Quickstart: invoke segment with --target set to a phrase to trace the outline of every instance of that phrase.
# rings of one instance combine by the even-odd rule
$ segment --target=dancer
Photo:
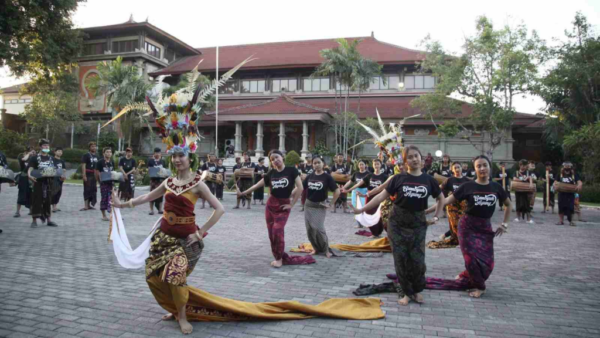
[[[52,211],[53,213],[62,211],[58,207],[62,193],[63,182],[65,181],[66,177],[66,165],[65,160],[61,159],[63,152],[63,147],[57,147],[54,151],[54,157],[53,161],[56,168],[64,171],[60,177],[55,177],[54,182],[54,192],[52,200]]]
[[[58,226],[55,222],[51,221],[51,214],[52,194],[54,182],[54,177],[48,178],[36,178],[31,176],[33,170],[55,167],[54,165],[53,158],[49,155],[50,149],[50,142],[45,139],[40,139],[39,143],[40,149],[40,153],[30,159],[28,167],[28,178],[34,183],[31,202],[31,212],[32,220],[31,227],[34,228],[38,226],[37,219],[40,218],[42,223],[47,221],[47,226]]]
[[[246,190],[253,186],[253,182],[252,178],[239,178],[237,186],[239,190],[245,191]],[[239,196],[239,194],[237,198],[236,205],[233,209],[239,209],[240,201],[244,204],[247,203],[247,209],[251,209],[250,201],[251,201],[252,196],[249,192],[247,195]],[[250,156],[245,152],[243,156],[244,158],[244,162],[239,164],[238,169],[250,168],[255,169],[255,164],[250,160]]]
[[[340,194],[340,190],[331,176],[323,171],[324,160],[320,157],[316,155],[312,160],[311,168],[313,171],[306,178],[303,183],[304,190],[307,191],[307,199],[305,203],[306,212],[305,213],[305,222],[308,238],[314,250],[308,254],[325,254],[328,259],[332,256],[324,224],[327,211],[329,206],[327,203],[329,190],[334,193],[331,207],[335,209],[335,204]]]
[[[270,186],[270,196],[267,202],[265,213],[266,222],[272,251],[275,261],[271,262],[271,266],[279,268],[283,265],[311,264],[316,262],[312,256],[289,256],[285,251],[284,229],[291,210],[301,196],[303,189],[301,180],[297,169],[293,167],[285,167],[283,154],[278,150],[272,150],[269,155],[270,162],[272,166],[268,173],[257,183],[246,190],[242,191],[237,187],[237,196],[241,197],[249,194],[261,187]],[[291,196],[294,189],[295,193]]]
[[[17,206],[17,210],[13,217],[17,218],[20,217],[20,211],[22,206],[25,206],[29,210],[31,206],[31,183],[28,177],[28,172],[29,160],[35,156],[36,156],[36,150],[28,146],[25,153],[19,155],[18,158],[20,168],[20,172],[18,176],[17,183],[18,191]]]
[[[100,184],[101,196],[100,209],[102,216],[102,221],[109,221],[109,217],[108,219],[106,212],[107,210],[110,214],[110,201],[112,193],[113,185],[113,181],[101,181],[100,173],[111,173],[114,169],[114,164],[112,160],[112,150],[109,146],[102,149],[103,158],[97,162],[96,169],[96,179]]]
[[[531,217],[531,209],[528,192],[515,192],[516,204],[516,208],[517,218],[513,221],[517,223],[522,219],[527,219],[527,223],[531,224],[535,223]],[[530,186],[533,186],[533,179],[530,172],[528,170],[528,162],[525,158],[519,161],[519,170],[514,173],[513,179],[522,182],[529,182]]]
[[[97,146],[95,142],[89,142],[88,145],[89,152],[82,157],[82,173],[84,188],[83,194],[84,196],[84,208],[79,210],[82,211],[93,209],[97,202],[97,183],[95,177],[95,169],[97,165],[98,157],[96,153],[97,149]]]
[[[554,214],[555,202],[554,181],[555,183],[554,171],[553,173],[552,163],[548,161],[545,164],[545,168],[548,173],[548,181],[545,174],[539,179],[544,182],[543,197],[543,209],[542,213],[549,212],[550,207],[552,210],[552,214]],[[550,189],[549,190],[549,195],[546,188],[546,184],[548,184]]]
[[[348,175],[351,174],[351,169],[349,165],[342,163],[344,162],[344,158],[342,154],[337,154],[335,158],[335,162],[331,169],[332,173],[336,173]],[[347,213],[347,194],[341,193],[337,203],[341,204],[344,213]],[[336,205],[332,212],[336,214],[337,207]],[[339,188],[344,188],[344,184],[338,184]]]
[[[370,175],[368,168],[364,160],[360,160],[358,163],[359,170],[353,173],[350,180],[346,184],[342,186],[341,190],[340,190],[342,194],[346,194],[351,193],[351,202],[354,207],[357,207],[357,199],[360,198],[362,206],[366,204],[364,196],[366,196],[367,190],[367,186],[362,180],[366,177]],[[356,228],[361,228],[363,227],[359,222]],[[354,182],[355,184],[352,189],[348,189]]]
[[[134,197],[135,187],[135,183],[136,163],[134,158],[132,158],[133,154],[132,148],[128,147],[125,152],[126,156],[120,158],[119,163],[119,170],[123,173],[125,181],[119,183],[119,193],[121,197],[124,201],[128,201]]]
[[[375,207],[389,197],[397,194],[389,220],[388,229],[388,235],[392,248],[394,262],[400,285],[398,303],[405,306],[412,300],[418,303],[423,303],[422,292],[425,286],[425,242],[428,225],[436,223],[439,219],[438,214],[443,208],[441,191],[436,180],[429,176],[423,174],[421,170],[421,152],[416,146],[409,146],[403,149],[402,156],[404,164],[408,166],[408,174],[394,176],[385,189],[361,209],[354,209],[354,213],[358,214]],[[433,196],[437,202],[437,207],[432,221],[426,221],[425,214],[429,196]]]
[[[217,170],[216,172],[222,176],[222,180],[223,180],[221,184],[216,184],[216,196],[221,202],[223,199],[223,195],[224,185],[226,181],[226,169],[223,165],[223,159],[218,159],[217,164]]]
[[[165,168],[166,164],[162,157],[162,152],[161,148],[156,147],[154,150],[153,157],[148,160],[147,168]],[[153,207],[156,207],[158,213],[163,214],[162,208],[163,198],[162,196],[153,201],[149,202],[149,206],[150,210],[149,215],[154,215]],[[165,179],[156,177],[150,179],[150,189],[151,191],[159,187]]]
[[[467,205],[466,201],[456,201],[455,203],[449,204],[446,208],[448,215],[449,226],[450,230],[444,234],[440,236],[440,242],[432,241],[426,244],[429,249],[453,248],[459,245],[458,236],[458,227],[460,219],[464,215]],[[469,178],[462,176],[462,165],[458,162],[453,162],[451,168],[452,166],[453,177],[449,178],[441,187],[445,196],[450,196],[464,183],[471,181]],[[426,213],[432,213],[435,209],[435,205],[434,207],[429,208]]]
[[[576,225],[572,217],[575,210],[575,193],[559,192],[558,200],[559,210],[559,221],[556,225],[564,225],[564,216],[566,215],[569,222],[571,226],[576,226]],[[568,161],[563,163],[563,167],[559,178],[559,182],[567,184],[577,185],[578,189],[576,190],[581,192],[582,182],[578,174],[574,172],[572,163]]]
[[[504,181],[504,185],[503,188],[507,194],[508,199],[512,201],[510,191],[510,179],[507,171],[505,162],[501,162],[499,163],[500,169],[493,180],[495,182],[496,182],[502,186],[502,182]],[[502,212],[503,208],[503,205],[499,203],[499,208]],[[504,170],[504,175],[503,172],[503,168]]]
[[[259,182],[264,176],[268,171],[269,169],[268,167],[264,165],[264,158],[260,157],[258,161],[258,165],[255,168],[254,182],[255,184]],[[264,187],[256,189],[253,193],[253,202],[255,205],[258,199],[262,205],[264,205]]]
[[[216,174],[217,170],[216,156],[212,154],[208,154],[208,162],[204,163],[200,171],[207,171],[212,174]],[[205,181],[205,183],[209,188],[210,192],[214,195],[216,192],[216,183],[211,181]],[[205,202],[206,202],[203,198],[202,202],[201,209],[205,209]]]
[[[373,162],[374,173],[366,175],[362,178],[358,179],[357,183],[353,187],[348,190],[343,190],[346,192],[352,191],[354,196],[355,191],[359,189],[364,189],[364,192],[356,192],[357,198],[366,197],[365,202],[361,204],[364,205],[374,198],[377,194],[372,192],[388,180],[388,175],[381,170],[381,161],[376,158]],[[382,233],[384,229],[383,222],[380,216],[378,223],[374,224],[365,224],[363,225],[370,228],[371,236],[373,238],[378,238]],[[366,211],[367,214],[372,215],[376,213],[379,208],[379,204],[373,208]],[[363,226],[359,221],[359,226]]]

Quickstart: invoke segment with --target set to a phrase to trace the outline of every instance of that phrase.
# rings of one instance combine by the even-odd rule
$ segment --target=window
[[[164,53],[165,53],[165,58],[170,62],[172,62],[176,60],[177,58],[177,56],[175,52],[171,49],[166,49]]]
[[[330,79],[328,78],[304,78],[303,83],[303,90],[308,92],[327,91],[330,89]]]
[[[371,90],[386,90],[390,88],[389,85],[389,76],[385,76],[381,77],[377,76],[379,77],[373,77],[371,80],[369,88]],[[385,82],[384,84],[384,80],[385,78]]]
[[[86,55],[95,55],[104,54],[104,52],[106,48],[106,43],[95,43],[91,44],[85,44],[83,50],[83,54]]]
[[[227,81],[226,84],[219,88],[219,93],[222,94],[232,94],[238,91],[238,80],[233,80],[231,79]]]
[[[112,44],[112,52],[114,53],[118,53],[133,52],[138,48],[138,40],[129,40],[127,41],[114,41]]]
[[[275,79],[273,80],[272,81],[272,92],[295,92],[297,88],[297,80],[295,79]]]
[[[160,48],[148,42],[145,42],[145,47],[146,51],[148,54],[157,58],[160,58]]]
[[[243,80],[242,83],[242,93],[263,93],[265,90],[265,80]]]
[[[431,76],[415,75],[409,75],[405,77],[405,89],[431,89],[435,88],[435,77]]]

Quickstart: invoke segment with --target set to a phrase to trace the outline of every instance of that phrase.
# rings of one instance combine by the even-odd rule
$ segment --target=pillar
[[[309,135],[308,130],[308,123],[307,121],[303,121],[303,126],[302,141],[301,158],[304,159],[308,153],[308,139]]]
[[[285,154],[285,124],[284,122],[280,122],[279,144],[279,150],[283,153]]]
[[[235,141],[234,156],[237,157],[241,157],[242,155],[242,144],[241,146],[242,138],[242,122],[236,122],[235,137]]]
[[[263,135],[263,121],[258,121],[257,124],[256,145],[255,153],[257,157],[263,157],[264,155],[263,142],[264,133]]]

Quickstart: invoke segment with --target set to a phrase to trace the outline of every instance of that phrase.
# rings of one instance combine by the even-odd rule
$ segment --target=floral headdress
[[[113,118],[102,127],[104,127],[118,119],[129,112],[138,110],[147,111],[146,116],[152,114],[158,127],[158,133],[162,138],[162,142],[167,144],[167,154],[182,153],[186,155],[195,153],[197,149],[197,142],[202,138],[199,134],[197,125],[201,118],[203,105],[207,103],[206,99],[229,80],[237,70],[254,59],[249,57],[223,75],[220,79],[216,79],[204,89],[201,84],[195,85],[199,75],[198,67],[203,60],[198,63],[191,73],[186,74],[188,85],[178,90],[169,97],[163,96],[161,83],[166,76],[159,76],[157,83],[158,87],[157,101],[153,102],[150,97],[146,96],[146,102],[127,105]]]
[[[352,147],[358,146],[366,142],[370,141],[374,143],[376,148],[378,148],[383,152],[391,159],[393,164],[402,163],[402,152],[404,148],[403,138],[402,137],[404,133],[402,128],[406,120],[419,116],[419,114],[404,118],[398,124],[390,123],[387,129],[377,109],[376,112],[379,124],[381,135],[379,134],[371,128],[359,122],[356,122],[363,127],[374,138],[364,140]]]

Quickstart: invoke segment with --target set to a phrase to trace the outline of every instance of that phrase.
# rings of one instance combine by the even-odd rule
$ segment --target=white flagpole
[[[219,89],[217,86],[216,93],[216,97],[215,124],[215,155],[218,159],[219,157],[218,140],[218,123],[219,101]],[[219,81],[219,48],[217,45],[216,50],[216,70],[215,81]]]

